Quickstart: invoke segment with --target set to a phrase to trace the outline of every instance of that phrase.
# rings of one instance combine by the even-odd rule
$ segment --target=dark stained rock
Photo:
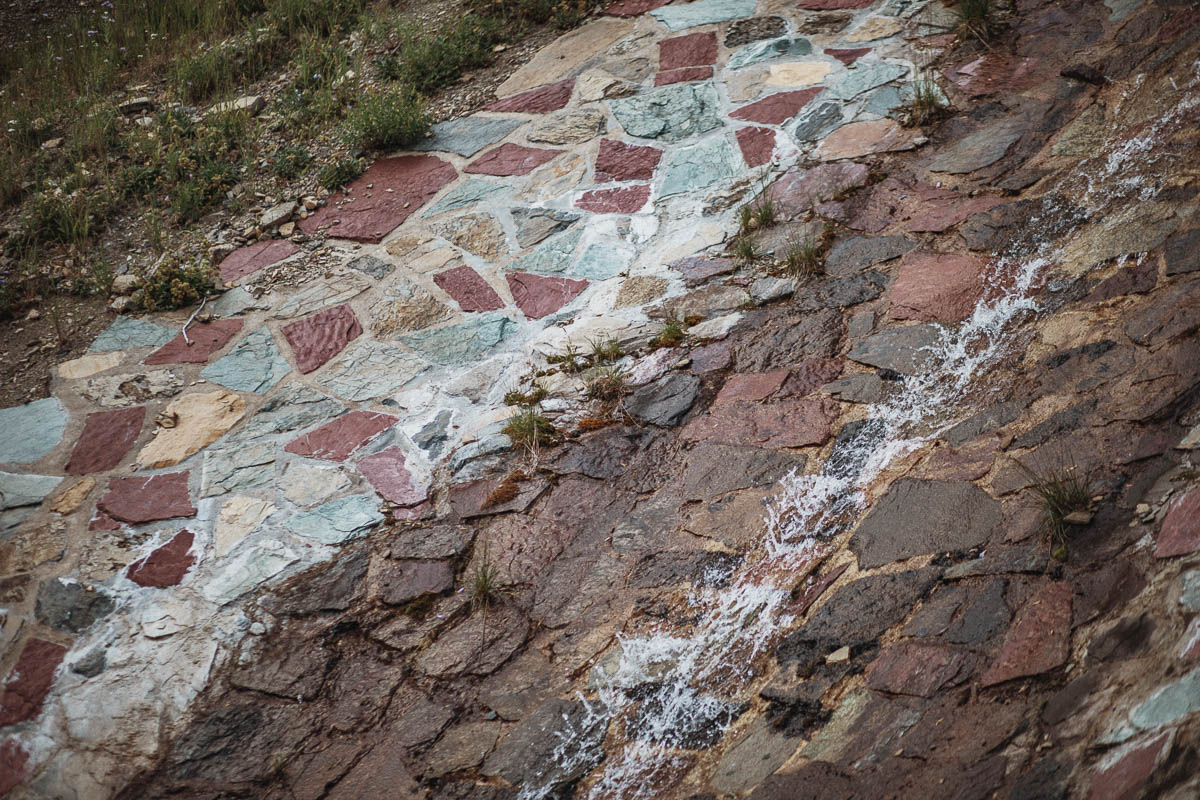
[[[525,316],[531,319],[539,319],[557,311],[570,302],[588,287],[588,281],[526,273],[506,273],[505,277],[515,303]]]
[[[745,162],[748,167],[757,167],[769,162],[774,152],[776,139],[775,132],[768,128],[752,127],[745,127],[736,130],[736,137]]]
[[[318,637],[303,637],[294,635],[281,637],[265,637],[251,641],[262,647],[251,651],[253,657],[239,664],[229,679],[235,687],[285,698],[294,702],[313,700],[319,695],[334,655]]]
[[[424,768],[423,776],[426,780],[439,777],[449,773],[463,771],[478,766],[492,749],[500,735],[500,729],[503,723],[498,720],[463,723],[445,732],[440,740],[424,754],[422,759]]]
[[[670,264],[670,268],[681,273],[684,277],[685,284],[690,288],[700,285],[714,277],[732,272],[737,268],[735,260],[722,258],[708,258],[701,256],[692,256]]]
[[[493,672],[524,644],[530,629],[529,622],[520,610],[509,604],[503,604],[492,608],[485,613],[477,612],[438,638],[415,658],[415,668],[430,677],[445,678],[461,675],[487,675]]]
[[[771,309],[747,315],[739,328],[742,332],[734,344],[736,369],[742,372],[764,372],[783,367],[789,367],[807,359],[833,357],[836,353],[841,334],[841,314],[831,309],[811,313],[791,314]]]
[[[464,554],[474,538],[474,530],[469,527],[446,523],[400,531],[391,538],[388,553],[391,558],[406,559],[452,558]]]
[[[454,563],[447,559],[406,559],[402,560],[376,559],[371,569],[371,580],[374,587],[374,594],[383,602],[390,605],[402,605],[426,594],[440,594],[454,587]]]
[[[686,373],[675,373],[664,376],[653,382],[635,390],[625,401],[625,410],[636,420],[642,423],[664,427],[671,427],[679,424],[697,399],[700,383],[699,377]]]
[[[407,155],[376,160],[363,175],[346,187],[345,192],[334,193],[327,204],[299,223],[301,230],[311,235],[324,229],[332,237],[375,243],[404,222],[438,192],[458,176],[452,164],[432,155]]]
[[[971,313],[983,290],[982,276],[984,264],[969,256],[915,251],[906,254],[900,263],[896,278],[891,287],[889,315],[894,319],[910,319],[928,322],[955,322],[964,319]]]
[[[165,544],[159,547],[143,558],[136,561],[128,567],[126,574],[129,579],[140,586],[160,588],[178,585],[197,559],[191,551],[194,539],[193,534],[183,529]]]
[[[901,256],[916,248],[920,243],[916,240],[901,236],[888,236],[871,238],[855,237],[837,242],[830,250],[825,260],[825,269],[827,274],[836,277],[844,276]]]
[[[358,462],[357,468],[383,498],[389,502],[404,507],[414,506],[426,500],[428,492],[425,485],[415,480],[407,467],[403,448],[391,447],[364,458]]]
[[[1012,617],[1005,599],[1008,583],[1003,579],[992,579],[982,584],[967,585],[955,617],[945,630],[944,637],[948,642],[973,646],[984,645],[1005,630]]]
[[[686,499],[707,500],[741,489],[772,485],[792,470],[802,471],[806,461],[805,456],[750,447],[715,444],[701,444],[688,451],[685,470],[680,479],[682,494]]]
[[[598,719],[591,717],[581,701],[555,699],[544,704],[504,736],[497,747],[487,758],[481,770],[484,775],[501,777],[512,784],[520,786],[538,786],[552,789],[573,783],[589,771],[602,757],[601,743],[608,721],[601,714]],[[558,757],[559,742],[564,738],[572,738],[574,758],[564,764]]]
[[[732,361],[732,344],[728,339],[709,344],[693,349],[690,353],[693,371],[699,374],[722,370],[728,367]]]
[[[870,270],[863,272],[825,280],[811,285],[795,295],[794,304],[797,309],[803,311],[815,311],[828,308],[839,309],[867,302],[881,296],[888,285],[888,278],[878,271]]]
[[[1193,333],[1200,325],[1200,276],[1193,276],[1158,290],[1154,295],[1154,301],[1127,316],[1123,328],[1127,336],[1138,345],[1153,347]]]
[[[636,213],[644,207],[650,196],[651,190],[650,185],[637,185],[633,186],[609,189],[594,190],[583,193],[575,203],[578,208],[596,213],[612,213],[629,214]]]
[[[142,476],[110,479],[106,493],[97,504],[97,509],[114,520],[131,524],[136,524],[173,518],[194,516],[198,510],[190,503],[188,486],[189,470],[146,477]]]
[[[810,101],[823,91],[821,87],[776,93],[763,99],[739,108],[730,114],[730,118],[773,125],[779,125],[794,116]]]
[[[697,550],[693,551],[665,551],[654,553],[643,558],[628,576],[627,586],[640,589],[659,587],[688,582],[703,586],[720,586],[725,584],[729,576],[742,562],[742,555]]]
[[[504,307],[504,303],[488,282],[469,266],[464,265],[447,271],[439,273],[433,277],[434,282],[457,302],[462,310],[468,312],[480,312],[496,310]]]
[[[1072,591],[1071,584],[1046,582],[1020,610],[995,661],[981,679],[981,686],[992,686],[1015,678],[1037,675],[1061,666],[1068,658],[1070,646]]]
[[[1077,627],[1092,621],[1116,608],[1120,608],[1141,593],[1147,584],[1146,576],[1136,566],[1123,558],[1105,564],[1097,570],[1080,575],[1076,580],[1073,603],[1073,626]]]
[[[844,65],[849,66],[872,50],[868,47],[862,48],[825,48],[824,53],[842,62]]]
[[[1158,281],[1158,265],[1151,260],[1142,264],[1119,269],[1116,273],[1100,283],[1085,298],[1085,302],[1100,302],[1132,294],[1144,294],[1155,288]]]
[[[579,215],[572,212],[544,209],[515,208],[510,211],[515,224],[518,244],[522,249],[530,247],[557,233],[567,229],[579,219]]]
[[[241,319],[224,319],[205,323],[194,324],[188,328],[187,336],[191,343],[186,342],[182,333],[148,356],[143,363],[150,365],[185,363],[206,363],[211,355],[226,345],[241,329],[244,323]]]
[[[1044,207],[1053,203],[1054,207],[1072,209],[1065,212],[1068,219],[1082,220],[1073,210],[1070,201],[1060,195],[1051,195],[1045,198],[1033,198],[995,206],[968,218],[958,232],[970,250],[1002,253],[1007,247],[1015,230],[1034,216],[1042,216]]]
[[[369,553],[362,548],[346,554],[331,564],[318,564],[259,601],[265,610],[278,616],[302,616],[328,611],[340,611],[348,608],[352,599],[358,591],[366,574],[369,561]]]
[[[885,647],[866,670],[866,684],[873,690],[897,694],[913,695],[927,698],[932,697],[945,687],[960,682],[966,678],[964,671],[967,659],[963,651],[947,647],[910,642],[901,642]]]
[[[106,471],[116,466],[136,441],[141,430],[145,414],[145,407],[136,406],[131,408],[90,413],[86,418],[84,428],[65,468],[66,474],[77,475]]]
[[[111,595],[91,587],[87,587],[77,582],[63,582],[55,577],[41,582],[34,614],[38,621],[45,625],[72,633],[79,633],[91,627],[95,622],[111,613],[115,605]]]
[[[1034,58],[1022,58],[996,52],[978,58],[959,68],[948,67],[943,70],[944,74],[963,91],[973,98],[1000,92],[1022,89],[1039,82],[1045,78],[1046,69],[1044,62]]]
[[[101,647],[96,647],[71,664],[70,668],[72,672],[88,679],[102,673],[106,666],[106,651]]]
[[[46,696],[52,687],[56,671],[68,648],[37,638],[30,638],[26,642],[17,660],[3,685],[3,691],[0,695],[0,728],[33,719],[40,713]]]
[[[273,239],[252,244],[235,250],[220,262],[219,275],[222,283],[230,283],[300,252],[300,247],[286,239]]]
[[[936,348],[943,339],[943,328],[935,322],[919,325],[889,329],[873,335],[855,344],[847,354],[850,359],[872,366],[910,375],[921,374],[931,367],[938,357]]]
[[[516,496],[499,503],[492,495],[500,487],[501,481],[481,479],[465,483],[452,485],[449,489],[448,501],[456,515],[462,520],[514,511],[523,512],[544,492],[548,483],[541,479],[519,483]]]
[[[601,140],[595,166],[595,178],[597,182],[640,180],[651,180],[663,153],[661,149],[653,147],[632,145],[608,138]]]
[[[998,503],[982,490],[970,483],[954,483],[903,478],[895,482],[871,510],[850,539],[850,547],[858,556],[861,569],[869,569],[917,555],[967,549],[987,542],[1005,520]]]
[[[1193,553],[1200,548],[1200,489],[1194,489],[1171,502],[1157,538],[1155,556],[1160,559]]]
[[[945,580],[956,580],[964,578],[1002,574],[1016,574],[1020,573],[1037,574],[1044,573],[1048,564],[1048,556],[1044,548],[1018,545],[1007,547],[989,547],[976,558],[955,565],[947,569],[945,575]]]
[[[700,32],[658,41],[660,69],[666,70],[715,64],[717,55],[716,33],[712,32]]]
[[[839,358],[817,358],[803,361],[790,370],[790,374],[784,384],[781,396],[790,397],[801,397],[811,394],[839,376],[843,370],[844,362]]]
[[[1024,408],[1025,403],[1020,401],[1010,401],[998,404],[971,416],[949,429],[943,434],[943,438],[953,446],[958,447],[979,436],[993,432],[1017,419]]]
[[[651,724],[664,713],[673,711],[671,705],[677,701],[670,690],[654,692],[644,700],[632,716],[630,728],[637,739],[687,750],[708,749],[719,743],[726,730],[746,711],[748,704],[727,701],[714,697],[702,697],[690,713],[677,719],[676,723],[667,729]]]
[[[1155,620],[1144,613],[1136,617],[1130,617],[1119,620],[1116,624],[1100,632],[1089,642],[1087,655],[1089,664],[1117,661],[1135,657],[1140,654],[1145,655],[1144,651],[1157,626]]]
[[[1200,270],[1200,227],[1178,232],[1169,237],[1164,244],[1164,252],[1166,264],[1165,274],[1169,276],[1192,272]]]
[[[496,100],[485,106],[483,110],[499,112],[509,112],[533,114],[542,114],[558,110],[566,106],[573,91],[575,80],[571,78],[557,83],[546,85],[512,96]]]
[[[1103,85],[1108,82],[1104,75],[1099,70],[1092,66],[1082,63],[1077,63],[1067,66],[1060,70],[1060,76],[1066,78],[1095,85]]]
[[[303,713],[294,699],[290,705],[270,706],[234,700],[205,714],[198,723],[186,729],[174,745],[169,764],[169,775],[176,779],[227,782],[253,781],[259,779],[263,770],[263,754],[270,752],[294,752],[308,735],[315,720]]]
[[[361,446],[397,422],[397,418],[386,414],[359,410],[346,413],[287,444],[284,451],[311,458],[318,458],[341,462]]]
[[[735,48],[755,41],[780,37],[787,31],[786,21],[780,16],[765,16],[733,21],[727,29],[724,41],[725,48]]]
[[[506,143],[488,151],[468,165],[464,171],[468,173],[503,176],[526,175],[564,152],[560,150],[533,148],[511,143]]]
[[[932,172],[963,174],[991,165],[1003,158],[1012,146],[1029,128],[1029,120],[1020,115],[985,123],[980,127],[949,142],[925,162],[925,167]]]
[[[362,328],[350,306],[343,304],[324,309],[310,316],[283,326],[282,331],[292,349],[300,372],[306,374],[319,368],[342,351],[348,343],[362,334]]]

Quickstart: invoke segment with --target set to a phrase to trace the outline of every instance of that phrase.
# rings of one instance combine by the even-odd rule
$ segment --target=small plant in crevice
[[[614,365],[594,367],[584,376],[585,395],[589,400],[605,402],[614,402],[618,401],[629,392],[628,381],[628,375],[622,367]]]
[[[503,399],[504,405],[515,406],[532,406],[538,404],[548,396],[548,392],[545,387],[535,381],[532,385],[529,391],[511,390],[506,393]]]
[[[342,158],[323,167],[319,173],[318,178],[321,185],[328,189],[333,190],[343,188],[362,175],[365,170],[365,166],[362,159]]]
[[[1073,463],[1067,463],[1039,474],[1018,460],[1017,464],[1033,482],[1032,489],[1035,494],[1042,513],[1041,528],[1049,537],[1052,557],[1060,561],[1066,561],[1068,556],[1068,539],[1071,526],[1087,524],[1091,520],[1092,496],[1092,481],[1089,473],[1080,469]]]
[[[748,234],[744,234],[737,237],[732,250],[732,255],[739,261],[745,264],[749,264],[760,258],[762,254],[754,237]]]
[[[582,357],[579,347],[569,342],[564,345],[562,354],[547,356],[547,363],[558,365],[562,372],[568,374],[576,374],[587,368],[587,361]]]
[[[624,352],[619,341],[613,337],[603,340],[594,340],[590,341],[591,351],[591,361],[593,366],[605,364],[613,364],[624,356]]]
[[[936,120],[944,111],[943,96],[935,80],[927,76],[923,76],[914,81],[911,85],[912,95],[905,113],[905,124],[909,126],[923,126]]]
[[[540,445],[550,442],[557,433],[556,429],[541,413],[537,406],[526,406],[509,419],[502,432],[510,438],[514,444],[525,448],[535,454]]]
[[[992,35],[992,28],[993,24],[991,0],[961,0],[953,6],[953,11],[958,21],[958,33],[965,38],[969,36],[977,39],[986,45]]]
[[[794,233],[788,237],[784,247],[782,263],[784,270],[793,277],[810,277],[823,274],[825,257],[832,234],[832,226],[827,224],[820,237],[810,233],[802,234]]]
[[[143,308],[149,311],[165,311],[189,306],[199,302],[213,291],[214,269],[208,264],[183,266],[167,260],[150,274],[138,282],[135,296],[139,298]]]
[[[521,482],[527,480],[527,476],[522,472],[518,471],[509,474],[499,486],[488,495],[481,508],[486,510],[512,501],[519,495]]]
[[[421,98],[407,89],[397,89],[366,97],[356,105],[346,121],[347,139],[354,145],[368,149],[381,150],[400,148],[417,142],[424,137],[430,125]]]
[[[660,332],[651,340],[650,345],[654,349],[677,346],[684,341],[686,334],[684,322],[673,315],[667,317]]]

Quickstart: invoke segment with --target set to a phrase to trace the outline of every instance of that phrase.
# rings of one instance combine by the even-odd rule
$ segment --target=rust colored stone
[[[17,661],[5,682],[3,692],[0,696],[0,728],[35,718],[40,713],[46,696],[52,687],[56,670],[65,656],[66,648],[60,645],[33,637],[26,642]]]
[[[187,331],[187,339],[191,342],[190,346],[182,333],[148,356],[144,363],[148,365],[183,363],[206,363],[211,355],[225,346],[241,329],[244,323],[242,319],[223,319],[206,323],[192,324]]]
[[[1200,489],[1195,489],[1173,501],[1162,524],[1157,541],[1155,552],[1156,558],[1166,558],[1193,553],[1200,548]]]
[[[1158,766],[1170,746],[1171,732],[1167,731],[1146,742],[1137,744],[1123,751],[1106,765],[1093,774],[1088,800],[1130,800],[1141,795],[1139,790]]]
[[[966,659],[962,651],[947,647],[911,642],[902,642],[886,647],[867,669],[866,676],[867,686],[877,691],[931,698],[944,686],[951,685],[960,676]]]
[[[84,427],[65,469],[68,474],[81,475],[109,470],[115,467],[136,441],[141,430],[145,415],[145,407],[136,406],[131,408],[91,413],[86,418]]]
[[[638,16],[668,4],[671,0],[621,0],[605,8],[601,13],[607,15],[621,17],[631,17]]]
[[[829,48],[825,50],[826,54],[840,61],[846,66],[850,66],[862,56],[870,52],[871,48]]]
[[[171,540],[129,566],[126,575],[132,581],[143,587],[163,588],[178,585],[196,560],[195,555],[190,552],[194,541],[193,533],[181,529]]]
[[[1022,608],[1007,634],[998,657],[980,681],[984,687],[995,685],[1016,678],[1036,675],[1056,668],[1065,663],[1069,654],[1072,612],[1072,588],[1068,582],[1055,582],[1046,584],[1031,597]]]
[[[695,67],[715,64],[717,56],[717,41],[715,32],[700,32],[659,41],[659,58],[661,70],[672,70],[685,67]]]
[[[806,89],[776,93],[763,99],[742,107],[731,113],[729,117],[765,124],[778,125],[791,118],[803,108],[806,104],[823,91],[823,86]]]
[[[789,375],[789,369],[779,369],[772,372],[730,375],[713,402],[713,406],[736,401],[759,402],[778,392]]]
[[[572,78],[562,81],[535,88],[519,94],[497,100],[483,107],[486,111],[542,114],[558,110],[566,106],[570,99],[576,79]]]
[[[436,284],[454,299],[464,312],[480,312],[496,310],[504,307],[504,303],[492,286],[471,267],[464,265],[435,275],[433,279]]]
[[[286,239],[273,239],[252,244],[238,249],[231,253],[220,263],[219,274],[221,281],[227,283],[235,281],[252,273],[283,260],[300,251],[301,247]]]
[[[776,139],[775,132],[767,128],[753,127],[746,127],[737,130],[736,137],[747,167],[757,167],[769,162],[774,151]]]
[[[711,79],[713,75],[713,67],[701,66],[703,67],[688,67],[660,72],[655,75],[654,87],[658,87],[677,83],[698,81]]]
[[[283,326],[282,331],[292,349],[300,372],[307,373],[314,371],[341,352],[347,344],[362,334],[362,328],[353,311],[348,305],[344,304],[325,309],[311,316]]]
[[[910,319],[924,321],[956,322],[970,315],[983,290],[982,272],[984,264],[971,256],[914,251],[904,255],[891,290],[889,316],[894,319]]]
[[[595,165],[595,178],[597,182],[641,180],[651,180],[662,155],[662,149],[646,146],[631,145],[612,139],[602,139],[600,145]]]
[[[538,319],[557,311],[581,293],[588,285],[588,281],[536,275],[527,273],[507,273],[506,279],[515,302],[524,314],[531,319]]]
[[[465,172],[498,176],[510,176],[525,175],[558,156],[565,151],[559,150],[534,148],[510,143],[505,143],[485,153],[465,168]]]
[[[695,418],[682,430],[681,437],[687,440],[743,446],[755,446],[767,448],[800,447],[823,444],[830,437],[830,426],[838,414],[838,405],[827,397],[820,396],[763,404],[735,402],[715,406],[709,414]]]
[[[341,462],[361,446],[397,422],[397,418],[386,414],[359,410],[347,413],[290,442],[285,448],[286,452],[308,457]]]
[[[28,765],[29,755],[15,739],[7,739],[0,744],[0,797],[4,795],[24,780],[28,774]]]
[[[637,186],[587,191],[576,202],[576,207],[585,210],[597,213],[620,213],[624,214],[635,213],[644,207],[650,196],[651,190],[650,185],[635,185]]]
[[[97,504],[98,510],[111,520],[132,524],[137,524],[167,519],[194,516],[198,510],[190,503],[188,486],[189,470],[164,474],[147,477],[141,476],[114,478],[109,481],[107,492]]]

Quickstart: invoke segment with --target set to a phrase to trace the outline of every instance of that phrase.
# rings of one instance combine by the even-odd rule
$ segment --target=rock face
[[[636,390],[626,401],[626,409],[632,417],[642,423],[666,427],[677,425],[681,422],[696,400],[699,387],[699,379],[694,376],[686,374],[669,375]]]
[[[595,165],[596,180],[601,181],[649,180],[653,178],[655,170],[662,156],[662,150],[653,147],[633,145],[610,139],[601,139]]]
[[[917,251],[908,254],[902,259],[896,279],[892,286],[889,314],[893,319],[912,319],[929,322],[953,322],[961,320],[970,314],[983,290],[982,273],[984,264],[968,256],[930,253]]]
[[[163,588],[178,585],[195,562],[196,558],[191,552],[194,540],[193,534],[183,529],[167,543],[156,549],[147,556],[131,564],[127,571],[127,578],[143,587]]]

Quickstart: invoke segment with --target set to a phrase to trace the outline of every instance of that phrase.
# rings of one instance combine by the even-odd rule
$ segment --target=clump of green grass
[[[142,306],[148,311],[166,311],[189,306],[199,302],[213,290],[214,269],[207,264],[185,266],[171,261],[166,261],[153,272],[138,283],[135,296],[140,299]]]
[[[911,86],[912,94],[907,111],[907,124],[915,126],[923,126],[935,120],[943,112],[942,95],[935,81],[927,76],[916,79]]]
[[[815,276],[824,272],[824,245],[822,239],[810,234],[792,234],[786,241],[782,262],[786,272],[795,277]]]
[[[589,400],[605,402],[616,402],[629,393],[628,380],[628,374],[622,367],[614,365],[592,367],[585,375],[584,380],[585,394]]]
[[[532,24],[542,24],[549,23],[562,30],[575,27],[581,23],[598,4],[595,0],[471,0],[470,6],[487,14],[511,22],[524,22]]]
[[[664,322],[663,328],[650,342],[651,348],[675,347],[683,342],[686,335],[684,323],[672,314]]]
[[[1089,474],[1078,469],[1073,463],[1048,470],[1040,474],[1018,461],[1021,468],[1033,481],[1032,487],[1042,512],[1042,530],[1049,536],[1052,556],[1061,561],[1066,561],[1068,556],[1068,538],[1070,526],[1075,523],[1072,514],[1090,518],[1089,512],[1092,501],[1092,482]]]
[[[377,67],[382,77],[399,82],[419,94],[428,94],[456,82],[466,70],[478,68],[489,64],[493,57],[493,45],[500,40],[500,25],[490,17],[468,16],[446,30],[432,33],[414,26],[407,26],[398,31],[399,47],[377,60]]]
[[[738,236],[734,243],[733,254],[738,260],[744,263],[750,263],[756,261],[761,255],[757,242],[749,233]]]
[[[502,593],[497,568],[489,561],[485,550],[481,561],[475,568],[471,576],[470,597],[471,605],[473,610],[486,610],[500,601]]]
[[[575,345],[569,342],[564,345],[564,349],[562,354],[547,356],[547,363],[558,365],[562,372],[568,374],[574,374],[580,372],[587,367],[586,361],[582,356],[579,348]]]
[[[539,446],[552,440],[558,431],[540,412],[537,406],[526,406],[510,418],[507,424],[502,430],[516,445],[524,447],[529,450],[536,451]]]
[[[507,392],[504,397],[504,404],[511,406],[532,406],[539,403],[549,395],[545,387],[535,383],[528,392],[524,392],[517,390],[512,390]]]
[[[363,174],[365,167],[361,159],[343,158],[323,167],[318,175],[318,179],[321,185],[331,190],[347,186]]]
[[[352,26],[365,6],[365,0],[271,0],[268,6],[270,19],[278,30],[286,36],[291,37],[306,33],[323,37],[346,33]]]
[[[591,359],[593,365],[612,364],[622,358],[624,353],[620,343],[614,336],[604,340],[592,340],[590,344],[592,352]]]
[[[295,145],[285,145],[276,152],[271,160],[271,168],[273,173],[284,180],[293,180],[301,176],[312,162],[312,156],[304,147]]]
[[[408,90],[391,90],[364,98],[352,111],[346,123],[347,138],[351,143],[364,148],[381,150],[403,147],[419,141],[429,128],[430,119],[426,116],[421,99]]]
[[[991,0],[960,0],[952,9],[959,21],[959,32],[963,37],[972,36],[985,43],[992,37],[992,13]]]

